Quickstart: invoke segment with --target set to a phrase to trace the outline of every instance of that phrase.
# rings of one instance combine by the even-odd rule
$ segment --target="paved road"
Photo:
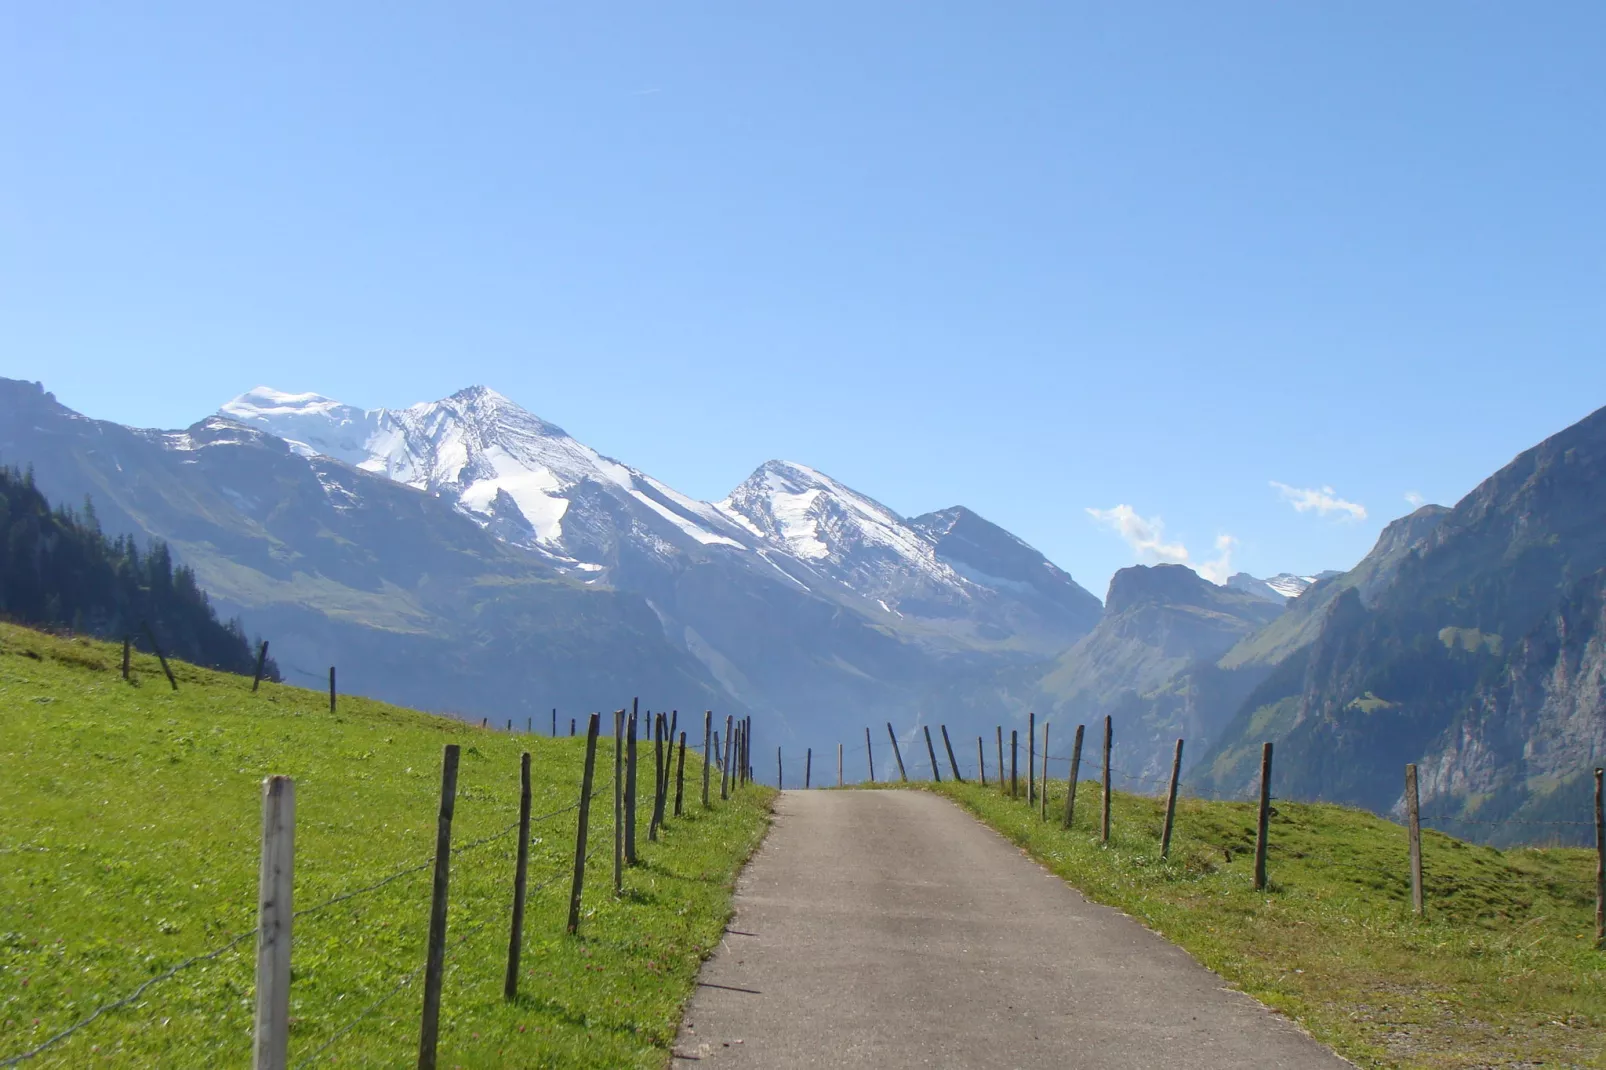
[[[1179,949],[1115,911],[1092,903],[942,797],[913,791],[783,792],[770,835],[739,880],[734,918],[719,950],[705,965],[676,1044],[674,1064],[776,1070],[800,1067],[1122,1068],[1341,1070],[1349,1065],[1249,998],[1233,991]]]

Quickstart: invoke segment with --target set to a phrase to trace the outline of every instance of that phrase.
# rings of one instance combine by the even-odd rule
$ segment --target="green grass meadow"
[[[520,752],[532,752],[535,816],[570,808],[578,797],[585,740],[511,735],[348,696],[331,715],[326,694],[269,683],[253,696],[249,680],[175,664],[180,690],[172,692],[153,658],[136,656],[134,682],[119,679],[119,647],[0,625],[0,1065],[170,968],[254,928],[262,778],[274,772],[296,781],[295,907],[303,910],[415,866],[392,883],[296,919],[293,937],[291,1065],[393,1068],[415,1060],[443,744],[461,745],[440,1047],[441,1067],[663,1067],[700,964],[722,936],[736,873],[764,834],[773,792],[753,785],[726,803],[700,806],[701,762],[688,751],[684,818],[670,820],[657,843],[646,842],[647,803],[640,808],[640,864],[626,870],[624,896],[612,895],[612,738],[601,740],[580,935],[565,934],[576,824],[573,808],[534,824],[519,997],[503,1000],[516,841]],[[108,1013],[23,1066],[250,1066],[255,944],[251,939],[152,985],[132,1004]],[[652,758],[647,746],[640,781],[643,800],[651,798]]]
[[[1178,944],[1228,981],[1304,1026],[1311,1034],[1361,1066],[1425,1068],[1606,1067],[1606,953],[1594,947],[1594,852],[1575,849],[1492,849],[1424,831],[1425,918],[1412,914],[1405,830],[1369,813],[1334,805],[1276,802],[1270,823],[1267,892],[1253,891],[1256,804],[1180,800],[1169,859],[1159,859],[1163,801],[1114,792],[1111,842],[1099,844],[1100,787],[1092,780],[1079,785],[1074,828],[1063,831],[1065,780],[1050,784],[1047,822],[1026,802],[1023,776],[1018,800],[972,782],[912,785],[940,792],[968,809],[1091,899],[1118,908]]]

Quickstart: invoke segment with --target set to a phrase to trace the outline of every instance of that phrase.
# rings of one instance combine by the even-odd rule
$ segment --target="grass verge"
[[[296,908],[304,909],[412,866],[420,868],[379,889],[297,919],[293,940],[291,1065],[330,1045],[309,1065],[393,1067],[415,1058],[421,991],[414,973],[423,962],[442,745],[462,745],[454,835],[448,963],[443,998],[440,1065],[463,1067],[663,1067],[700,964],[723,933],[736,873],[764,834],[773,792],[752,786],[727,803],[700,806],[701,762],[688,752],[684,818],[669,820],[659,843],[645,842],[646,806],[640,810],[640,864],[626,871],[624,896],[612,895],[612,738],[601,740],[580,936],[565,935],[576,818],[572,809],[534,824],[519,999],[502,1000],[515,850],[520,751],[532,751],[535,816],[569,807],[578,797],[584,740],[513,736],[349,696],[330,714],[326,694],[267,683],[253,696],[249,680],[174,663],[181,690],[171,692],[154,659],[136,656],[133,684],[118,678],[119,648],[0,625],[0,1064],[181,962],[254,927],[262,777],[271,772],[296,777]],[[249,1066],[255,942],[249,940],[153,985],[135,1003],[107,1014],[25,1066]],[[640,777],[643,798],[651,797],[651,747]],[[387,994],[391,997],[348,1032],[336,1035]]]
[[[1404,829],[1371,814],[1335,805],[1276,802],[1269,835],[1268,892],[1252,891],[1256,809],[1253,804],[1180,800],[1169,860],[1157,858],[1164,804],[1146,797],[1114,793],[1110,845],[1098,843],[1100,794],[1094,781],[1079,785],[1074,827],[1063,831],[1065,783],[1050,785],[1049,819],[993,787],[946,782],[924,786],[958,802],[1094,900],[1120,909],[1176,943],[1245,992],[1298,1021],[1316,1037],[1361,1066],[1427,1068],[1570,1066],[1606,1067],[1606,953],[1594,949],[1594,852],[1571,849],[1493,849],[1424,831],[1426,918],[1411,914]]]

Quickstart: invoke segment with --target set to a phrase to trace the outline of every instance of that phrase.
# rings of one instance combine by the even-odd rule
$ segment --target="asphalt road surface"
[[[738,883],[734,918],[720,947],[705,965],[675,1047],[673,1064],[775,1070],[800,1067],[1116,1068],[1339,1070],[1350,1066],[1285,1020],[1225,984],[1179,949],[1115,910],[1094,904],[941,796],[915,791],[812,791],[781,794],[773,828]]]

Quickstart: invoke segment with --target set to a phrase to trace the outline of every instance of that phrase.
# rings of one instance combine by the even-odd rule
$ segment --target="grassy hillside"
[[[611,895],[612,788],[595,801],[581,937],[564,935],[575,826],[572,808],[534,826],[520,997],[513,1005],[501,1000],[516,837],[520,751],[532,751],[536,816],[570,807],[578,795],[584,740],[515,737],[360,699],[343,698],[332,716],[324,694],[271,684],[253,696],[249,680],[176,664],[180,690],[172,693],[153,659],[136,658],[136,682],[122,683],[115,648],[0,625],[0,1064],[183,961],[253,929],[262,779],[269,772],[297,779],[296,907],[303,910],[416,865],[420,868],[383,887],[297,919],[293,942],[292,1065],[333,1041],[312,1065],[392,1067],[412,1062],[422,993],[413,974],[424,958],[435,820],[443,743],[462,744],[451,885],[450,954],[443,997],[442,1066],[662,1067],[701,959],[723,932],[734,876],[765,828],[770,792],[756,787],[706,812],[699,805],[701,765],[688,754],[686,817],[671,821],[660,843],[641,842],[642,864],[627,872],[625,897]],[[27,1065],[249,1066],[254,944],[249,940],[154,985],[129,1007],[112,1011]],[[599,786],[610,782],[612,740],[599,747]],[[343,1036],[337,1032],[391,991],[395,995]]]
[[[1268,892],[1253,892],[1254,804],[1181,801],[1169,862],[1157,858],[1163,804],[1145,797],[1115,794],[1110,847],[1098,844],[1099,788],[1093,781],[1079,785],[1075,827],[1062,832],[1064,780],[1050,789],[1050,821],[991,787],[946,782],[935,788],[971,810],[1094,900],[1118,907],[1179,944],[1208,966],[1264,1003],[1299,1020],[1311,1033],[1363,1067],[1436,1068],[1560,1066],[1606,1067],[1606,952],[1594,950],[1594,852],[1568,849],[1495,850],[1424,832],[1426,919],[1411,915],[1404,830],[1372,815],[1338,806],[1277,803],[1271,823]]]

